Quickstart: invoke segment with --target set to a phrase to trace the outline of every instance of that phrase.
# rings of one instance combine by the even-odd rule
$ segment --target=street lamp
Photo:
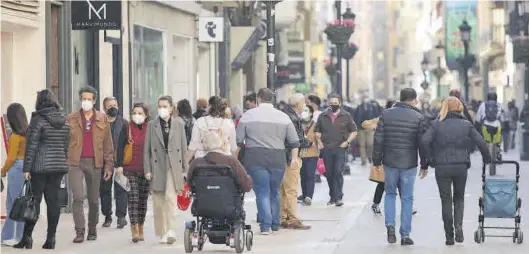
[[[436,77],[437,85],[437,98],[441,97],[441,81],[445,74],[446,74],[446,70],[442,67],[441,63],[441,59],[444,53],[445,48],[441,41],[438,41],[438,43],[435,47],[436,54],[437,58],[437,65],[435,69],[433,71],[434,76]]]
[[[348,102],[350,99],[350,61],[355,55],[358,50],[358,46],[354,43],[350,43],[350,44],[344,46],[343,51],[343,57],[346,61],[346,98]]]
[[[471,29],[472,29],[466,20],[465,19],[459,27],[462,43],[463,41],[464,49],[464,55],[462,65],[463,69],[465,94],[465,100],[468,104],[469,100],[469,84],[468,71],[470,67],[471,67],[473,63],[470,59],[469,54],[469,43],[471,39]]]
[[[271,0],[267,1],[263,1],[266,7],[266,17],[267,31],[266,35],[267,39],[267,88],[271,89],[271,90],[275,91],[276,72],[275,51],[275,5],[282,1],[278,0]]]
[[[424,55],[423,53],[423,59],[420,64],[421,64],[421,68],[423,75],[423,81],[421,84],[421,88],[426,91],[428,89],[429,85],[429,84],[427,81],[426,71],[427,71],[429,66],[429,62],[426,56],[426,52]]]
[[[408,80],[408,84],[409,88],[413,88],[413,80],[414,74],[411,70],[410,72],[408,72],[407,76]]]

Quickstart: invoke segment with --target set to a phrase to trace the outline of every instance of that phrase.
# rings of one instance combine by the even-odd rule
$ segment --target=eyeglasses
[[[93,121],[89,120],[86,120],[85,131],[86,132],[90,132],[91,128],[91,122]]]

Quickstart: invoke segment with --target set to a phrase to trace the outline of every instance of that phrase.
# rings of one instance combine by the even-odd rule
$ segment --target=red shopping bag
[[[321,174],[319,175],[324,175],[326,171],[323,159],[321,158],[319,158],[317,162],[317,171]]]
[[[185,211],[188,209],[191,203],[191,190],[188,184],[186,183],[185,182],[183,190],[179,191],[179,192],[177,196],[177,205],[180,210]]]

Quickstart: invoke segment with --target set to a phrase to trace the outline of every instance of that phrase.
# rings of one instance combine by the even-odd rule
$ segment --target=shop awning
[[[259,42],[266,32],[263,26],[258,25],[249,37],[231,64],[232,71],[236,71],[242,68],[251,55],[259,48]]]

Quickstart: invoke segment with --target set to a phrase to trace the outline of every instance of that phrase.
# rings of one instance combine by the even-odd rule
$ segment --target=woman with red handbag
[[[117,167],[116,174],[123,174],[128,179],[130,186],[130,190],[128,193],[128,211],[132,235],[132,242],[144,241],[144,223],[147,210],[147,204],[149,193],[149,183],[144,174],[143,158],[144,152],[144,146],[147,128],[147,123],[150,117],[147,105],[142,103],[135,103],[131,111],[131,120],[120,134],[118,142],[116,166]],[[132,149],[127,149],[127,146],[132,146]]]

